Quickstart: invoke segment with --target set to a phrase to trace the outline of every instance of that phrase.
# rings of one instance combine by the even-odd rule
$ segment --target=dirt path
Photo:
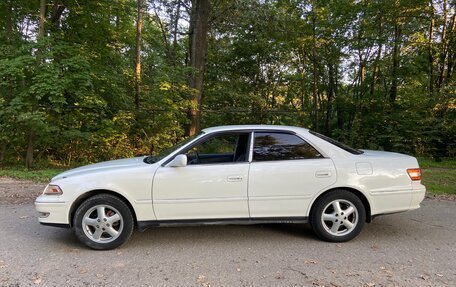
[[[20,204],[33,203],[37,196],[42,193],[46,185],[45,183],[35,183],[31,181],[18,180],[6,177],[0,177],[0,204]]]
[[[40,226],[37,222],[32,202],[35,195],[41,192],[45,185],[1,179],[0,188],[0,286],[207,286],[456,286],[456,202],[432,199],[426,199],[419,210],[376,218],[372,224],[368,224],[358,238],[345,244],[332,244],[317,240],[308,226],[296,225],[219,226],[162,228],[149,230],[143,233],[135,232],[129,242],[119,249],[101,252],[89,250],[77,242],[71,230]],[[20,197],[8,189],[20,191]]]

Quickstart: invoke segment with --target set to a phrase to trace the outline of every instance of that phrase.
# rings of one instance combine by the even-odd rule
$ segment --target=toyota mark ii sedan
[[[77,238],[92,249],[113,249],[127,241],[136,226],[140,231],[150,227],[190,224],[310,223],[315,234],[324,241],[341,242],[351,240],[359,234],[365,222],[370,222],[375,216],[417,209],[425,194],[425,188],[421,183],[421,173],[416,158],[398,153],[354,149],[327,137],[303,128],[282,126],[248,125],[214,127],[203,130],[200,134],[177,145],[171,150],[158,155],[102,162],[66,171],[54,177],[35,202],[40,224],[74,228]]]

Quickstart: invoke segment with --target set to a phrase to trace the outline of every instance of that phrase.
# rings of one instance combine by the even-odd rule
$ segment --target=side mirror
[[[185,167],[187,164],[187,156],[184,154],[178,154],[173,160],[167,164],[167,167]]]

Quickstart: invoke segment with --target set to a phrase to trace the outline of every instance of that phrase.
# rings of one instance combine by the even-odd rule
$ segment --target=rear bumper
[[[371,215],[374,216],[396,213],[411,210],[418,209],[425,196],[426,189],[424,185],[423,185],[418,182],[412,184],[411,188],[389,192],[385,192],[371,193]]]
[[[412,197],[410,206],[410,210],[416,209],[420,207],[420,203],[423,201],[425,196],[426,190],[425,186],[424,186],[420,184],[420,185],[413,188],[412,193]]]
[[[47,196],[41,195],[36,199],[35,203],[35,207],[38,212],[38,219],[40,223],[45,225],[64,226],[69,225],[68,212],[69,208],[69,204],[65,201],[61,200],[59,196]]]

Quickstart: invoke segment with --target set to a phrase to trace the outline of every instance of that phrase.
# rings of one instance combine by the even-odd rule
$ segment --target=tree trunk
[[[39,24],[38,37],[40,38],[44,37],[45,31],[45,26],[46,8],[46,0],[40,0],[40,9],[39,20]]]
[[[190,66],[192,70],[189,79],[189,87],[192,91],[190,97],[190,108],[188,114],[189,124],[186,133],[189,136],[196,134],[200,129],[201,107],[204,79],[204,70],[208,45],[208,33],[210,4],[208,0],[193,0],[192,3],[189,32],[189,54]]]
[[[301,126],[305,126],[307,124],[307,120],[305,116],[304,116],[308,106],[308,97],[306,89],[306,83],[307,83],[305,75],[306,69],[306,54],[303,47],[300,47],[298,51],[298,59],[299,63],[298,68],[300,76],[299,90],[300,104],[300,109],[301,113],[300,120],[300,124]]]
[[[453,50],[456,48],[456,30],[455,32],[456,24],[456,15],[453,15],[451,19],[450,30],[450,34],[449,32],[450,37],[448,41],[448,56],[447,71],[446,75],[445,82],[448,82],[452,77],[452,73],[454,68],[456,57],[456,51]]]
[[[337,63],[335,66],[335,75],[334,82],[335,80],[334,99],[334,106],[336,117],[337,128],[342,131],[344,124],[341,99],[338,92],[339,83],[338,78],[339,68]]]
[[[444,76],[445,64],[447,56],[448,48],[446,39],[447,21],[447,1],[445,0],[443,2],[443,23],[441,39],[442,51],[440,59],[440,68],[436,86],[437,92],[439,91],[442,85]]]
[[[34,154],[35,136],[35,132],[32,130],[30,130],[28,136],[28,144],[26,154],[26,167],[27,169],[31,169],[33,167],[34,159]]]
[[[163,44],[165,48],[166,59],[170,62],[171,62],[171,49],[169,41],[167,35],[168,31],[166,29],[165,25],[161,19],[158,13],[156,7],[155,9],[155,5],[153,8],[155,16],[156,21],[160,28]]]
[[[313,78],[312,88],[313,104],[314,104],[313,111],[313,127],[317,132],[318,130],[318,101],[317,80],[317,65],[316,60],[317,62],[316,55],[316,21],[315,8],[313,4],[312,7],[312,56]]]
[[[13,20],[13,6],[11,2],[12,1],[6,1],[5,6],[5,22],[6,42],[7,44],[12,45],[14,42]],[[14,94],[14,89],[11,85],[7,85],[6,90],[8,97],[12,99]],[[4,147],[4,145],[1,146]]]
[[[136,32],[135,63],[135,67],[134,71],[135,75],[135,98],[134,98],[136,110],[139,110],[140,103],[141,89],[141,37],[143,21],[143,4],[144,6],[143,0],[137,0],[137,15],[136,28]]]
[[[7,1],[5,5],[5,28],[7,40],[8,43],[11,44],[13,37],[13,14],[12,5],[11,1]]]
[[[379,17],[379,25],[378,36],[379,40],[377,53],[376,58],[374,64],[372,76],[372,80],[370,88],[370,94],[371,98],[373,97],[375,90],[375,86],[378,79],[379,71],[379,62],[381,58],[382,49],[383,25],[383,19],[381,15]]]
[[[332,63],[330,63],[328,69],[329,67],[329,80],[328,91],[327,106],[327,110],[325,124],[326,135],[331,137],[331,131],[330,122],[332,110],[332,101],[334,97],[335,86],[334,75],[334,69]]]
[[[60,26],[60,20],[63,13],[65,9],[65,6],[56,2],[55,2],[53,6],[51,18],[51,22],[55,28],[59,28]]]
[[[28,169],[32,168],[34,161],[34,150],[36,138],[37,136],[35,132],[34,127],[30,124],[28,134],[28,139],[25,162],[26,168]],[[39,22],[38,33],[38,40],[44,39],[45,35],[46,5],[46,0],[40,0]],[[37,65],[40,66],[40,55],[42,54],[41,47],[37,50]]]
[[[431,11],[431,17],[429,30],[428,47],[428,52],[429,72],[429,93],[430,99],[433,95],[434,91],[434,76],[433,78],[434,70],[434,63],[432,47],[433,45],[433,39],[432,39],[434,32],[434,9],[432,1],[430,1]]]
[[[0,162],[2,162],[5,158],[6,151],[7,149],[7,143],[5,142],[1,142],[0,151]]]
[[[178,31],[178,23],[180,18],[180,14],[181,2],[179,1],[177,1],[176,13],[174,17],[173,28],[173,42],[171,52],[171,62],[173,66],[176,66],[177,62],[176,61],[176,53],[178,46],[178,37],[177,39]]]
[[[389,98],[391,105],[395,102],[397,96],[398,74],[399,63],[400,51],[400,46],[401,30],[399,26],[399,23],[396,22],[394,28],[394,36],[393,57],[392,78],[392,79]]]

